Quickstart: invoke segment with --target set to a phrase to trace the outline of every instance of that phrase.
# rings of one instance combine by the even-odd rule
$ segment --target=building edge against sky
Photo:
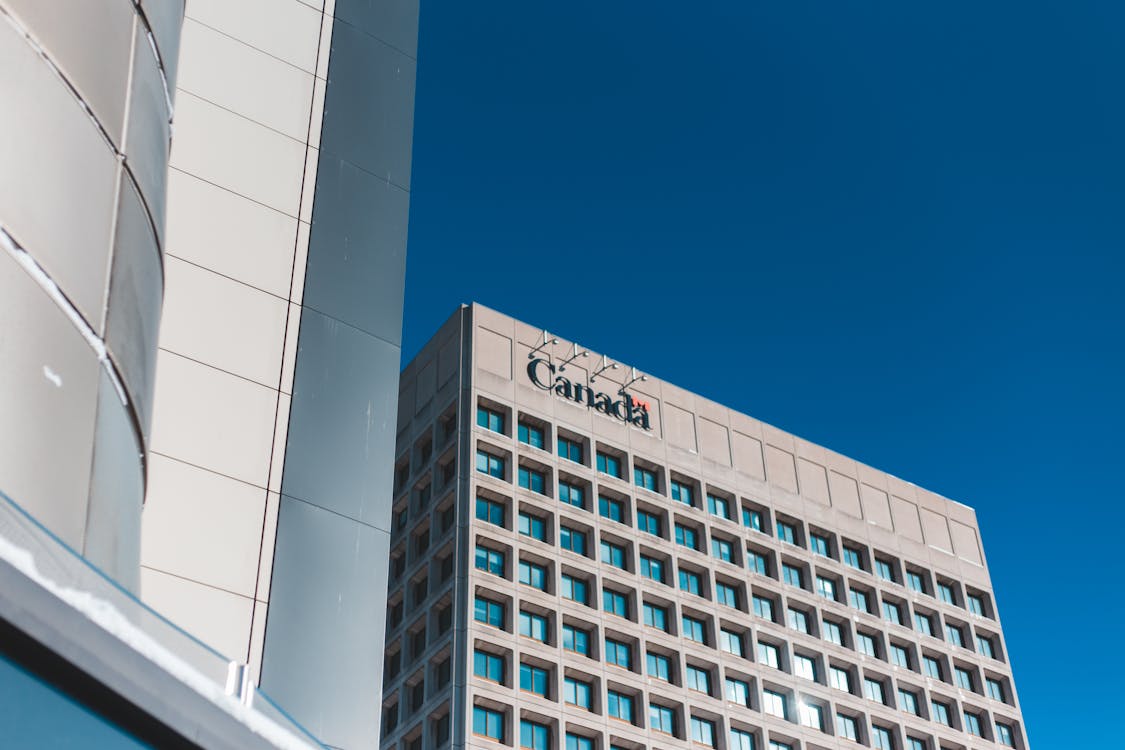
[[[383,748],[488,747],[546,734],[551,745],[600,748],[689,747],[693,733],[716,734],[716,746],[741,749],[752,735],[760,747],[823,749],[851,737],[875,747],[938,750],[1028,745],[974,510],[653,378],[629,383],[628,394],[647,405],[650,431],[616,393],[634,374],[628,366],[602,370],[609,360],[474,303],[457,311],[403,370],[400,387],[384,700]],[[669,661],[670,682],[650,677],[649,652]],[[647,626],[658,609],[667,615],[667,633]],[[673,736],[652,732],[668,708]],[[577,632],[588,638],[590,659],[574,647]],[[652,478],[652,490],[635,485],[633,470]],[[628,704],[629,720],[606,721]],[[587,706],[574,705],[574,695],[589,695]],[[554,374],[571,383],[552,390]]]

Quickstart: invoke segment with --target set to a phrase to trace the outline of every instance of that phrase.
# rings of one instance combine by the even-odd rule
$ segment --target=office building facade
[[[627,367],[475,304],[458,310],[404,370],[400,385],[382,738],[384,750],[518,747],[539,750],[628,750],[714,747],[726,750],[819,750],[860,746],[898,750],[956,750],[1028,746],[980,536],[973,510]]]

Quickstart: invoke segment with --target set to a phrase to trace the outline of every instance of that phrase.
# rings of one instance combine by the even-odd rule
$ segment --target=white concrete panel
[[[166,243],[166,255],[182,258],[281,297],[289,296],[297,222],[295,218],[176,169],[169,172],[169,192]]]
[[[177,126],[170,161],[172,166],[292,216],[297,216],[305,156],[306,145],[182,90],[177,98],[176,120]]]
[[[151,444],[151,450],[265,488],[273,439],[273,423],[276,405],[276,391],[161,349],[158,355],[158,373]]]
[[[165,265],[165,296],[160,338],[160,347],[276,389],[280,378],[288,302],[279,298],[176,258],[167,258]]]
[[[184,22],[179,85],[181,89],[301,141],[307,138],[313,89],[313,75],[189,18]]]
[[[159,455],[153,455],[150,460],[148,484],[149,490],[141,521],[142,538],[141,563],[145,566],[253,598],[255,591],[267,494],[265,490]]]
[[[299,0],[192,0],[187,4],[186,17],[196,20],[244,42],[254,47],[311,73],[315,70],[322,13]]]
[[[143,601],[181,628],[213,648],[228,659],[245,661],[248,651],[252,614],[252,600],[158,571],[141,567],[141,588]]]

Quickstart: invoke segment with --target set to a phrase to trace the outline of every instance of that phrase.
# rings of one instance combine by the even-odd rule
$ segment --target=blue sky
[[[1125,262],[1125,2],[807,2],[768,3],[422,2],[404,351],[410,357],[460,302],[476,300],[977,509],[1031,742],[1037,748],[1118,746],[1120,739],[1105,718],[1118,710],[1122,651],[1066,635],[1071,627],[1093,628],[1115,642],[1121,617],[1122,429],[1125,425],[1125,308],[1120,291]]]

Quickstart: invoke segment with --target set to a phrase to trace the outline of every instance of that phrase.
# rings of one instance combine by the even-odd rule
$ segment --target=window
[[[475,551],[475,565],[476,569],[484,570],[495,575],[503,576],[505,572],[505,556],[503,552],[494,550],[478,545]]]
[[[942,671],[940,663],[936,658],[930,656],[924,655],[923,660],[924,670],[927,676],[936,679],[942,679]]]
[[[993,678],[985,678],[986,691],[989,697],[997,701],[1006,702],[1003,685],[1001,681]]]
[[[504,658],[484,651],[474,650],[474,675],[483,679],[502,684],[504,680]]]
[[[747,549],[747,557],[748,567],[753,571],[762,575],[768,575],[768,560],[765,554],[752,549]]]
[[[995,727],[996,731],[995,736],[996,742],[1007,747],[1015,747],[1014,732],[1011,726],[1000,722],[996,722]]]
[[[830,666],[828,675],[829,679],[829,685],[834,688],[849,693],[851,692],[850,675],[846,669],[834,666]]]
[[[518,440],[535,448],[544,449],[545,443],[545,434],[543,429],[536,426],[521,422],[518,427]]]
[[[527,585],[542,591],[547,591],[547,569],[543,566],[523,560],[520,560],[518,568],[518,579],[521,584]]]
[[[794,675],[813,681],[817,681],[817,673],[815,659],[799,654],[794,654],[792,663]]]
[[[823,576],[818,575],[816,579],[816,583],[817,593],[822,597],[834,601],[836,600],[836,583],[833,579]]]
[[[907,586],[912,590],[921,593],[925,593],[925,586],[923,576],[916,572],[908,570],[906,573],[906,578]]]
[[[609,589],[603,589],[603,610],[609,613],[625,618],[629,617],[628,604],[628,599],[625,594]]]
[[[883,611],[884,619],[894,624],[900,625],[902,624],[900,607],[897,603],[888,601],[883,601]]]
[[[787,609],[787,623],[790,628],[806,634],[811,634],[811,629],[809,615],[804,611],[792,608]]]
[[[597,471],[617,478],[621,478],[621,462],[619,458],[602,452],[597,452],[596,457],[596,465]]]
[[[520,668],[520,681],[519,686],[521,690],[529,692],[545,697],[547,696],[548,677],[548,670],[528,664],[521,663]]]
[[[842,628],[840,624],[834,621],[825,619],[823,622],[823,628],[822,632],[825,640],[842,646],[844,645]]]
[[[938,598],[942,601],[949,604],[955,604],[955,599],[952,586],[946,583],[938,581],[937,586]]]
[[[763,531],[763,517],[761,512],[747,507],[743,506],[741,515],[742,525],[748,528],[758,531]]]
[[[921,716],[917,694],[911,691],[900,688],[898,692],[898,698],[900,706],[902,710],[917,716]]]
[[[872,746],[878,750],[894,750],[893,736],[889,729],[876,725],[872,725]]]
[[[843,560],[845,564],[858,570],[863,570],[862,555],[859,550],[848,546],[843,546]]]
[[[603,496],[599,496],[599,514],[604,518],[621,523],[625,523],[625,506],[623,502]]]
[[[476,498],[475,515],[476,518],[491,524],[503,527],[505,524],[505,507],[502,503],[480,497]]]
[[[729,750],[756,750],[754,736],[749,732],[731,727],[730,734],[730,740],[728,744]]]
[[[946,627],[947,638],[954,646],[964,647],[964,640],[961,628],[957,625],[953,624],[947,624]]]
[[[821,707],[815,704],[802,701],[799,705],[799,711],[800,723],[805,726],[824,731],[823,718],[823,713]]]
[[[931,702],[931,716],[932,720],[937,722],[946,726],[951,726],[949,708],[947,704],[935,700]]]
[[[558,448],[557,450],[559,457],[569,460],[576,463],[583,463],[583,447],[580,442],[561,436],[558,437]]]
[[[778,520],[776,524],[776,530],[778,539],[789,544],[797,544],[796,529],[795,525]]]
[[[977,651],[981,654],[989,658],[995,659],[997,658],[993,640],[990,636],[978,634],[976,637],[977,647]]]
[[[896,582],[892,563],[884,559],[876,558],[875,561],[875,570],[877,575],[884,580],[891,582]]]
[[[478,406],[477,415],[477,424],[481,427],[499,433],[504,433],[505,431],[503,414],[483,406]]]
[[[642,554],[640,557],[640,572],[645,577],[664,584],[664,569],[662,561]]]
[[[877,702],[886,705],[886,699],[884,687],[882,681],[870,678],[864,678],[864,694],[867,699]]]
[[[505,475],[505,463],[504,459],[493,455],[478,449],[476,456],[476,470],[499,479],[504,479]]]
[[[744,656],[743,640],[740,634],[726,629],[720,629],[719,636],[719,643],[720,649],[726,652],[740,657]]]
[[[772,644],[764,642],[758,642],[758,661],[771,667],[780,669],[780,652],[778,647]]]
[[[564,573],[561,577],[561,588],[560,592],[562,597],[579,603],[585,605],[589,605],[589,597],[588,584],[585,580],[571,576]]]
[[[703,693],[709,695],[711,694],[711,679],[709,671],[690,665],[686,665],[685,678],[686,685],[688,689]]]
[[[907,746],[908,750],[928,750],[926,741],[918,738],[908,737],[907,740]]]
[[[677,523],[675,526],[675,539],[676,543],[694,550],[699,550],[698,532],[696,530]]]
[[[914,616],[916,629],[924,635],[933,636],[932,622],[929,615],[921,612],[916,612]]]
[[[657,492],[656,472],[640,467],[634,467],[634,481],[635,485],[653,492]]]
[[[667,609],[653,604],[645,603],[643,606],[643,616],[645,625],[656,628],[668,633],[667,616]]]
[[[769,750],[793,750],[793,746],[791,744],[783,742],[776,740],[770,740],[769,745]]]
[[[786,584],[799,588],[803,588],[802,572],[800,568],[796,566],[783,562],[782,567],[783,579]]]
[[[890,654],[892,663],[898,666],[906,668],[911,668],[909,653],[905,647],[892,643],[890,646]]]
[[[836,714],[836,724],[837,734],[842,737],[858,742],[858,726],[857,721],[854,717],[839,713]]]
[[[715,585],[715,598],[718,603],[729,607],[737,609],[739,605],[737,589],[733,586],[722,582],[717,581]]]
[[[520,720],[520,747],[532,750],[550,750],[550,730],[548,726],[527,720]]]
[[[565,736],[565,750],[595,750],[594,741],[590,738],[577,735],[568,732]]]
[[[816,554],[823,557],[830,557],[830,541],[828,537],[815,533],[809,533],[809,548]]]
[[[863,612],[870,612],[869,605],[869,598],[867,592],[854,588],[849,588],[849,602],[852,607]]]
[[[600,541],[600,558],[601,562],[623,570],[627,569],[626,562],[626,551],[625,547],[605,540]]]
[[[575,553],[579,555],[585,556],[587,548],[587,538],[585,533],[565,526],[560,526],[559,533],[559,542],[561,548]]]
[[[504,605],[478,596],[475,598],[474,607],[474,620],[481,622],[497,627],[503,628],[505,618],[504,609]]]
[[[689,639],[707,645],[706,637],[705,624],[702,620],[686,615],[682,615],[682,633],[684,637]]]
[[[589,632],[572,625],[564,624],[562,628],[562,645],[564,650],[570,651],[581,654],[585,656],[590,656],[589,644],[590,636]]]
[[[680,568],[679,573],[679,589],[698,596],[702,596],[702,580],[700,575],[692,571]]]
[[[539,494],[545,494],[545,475],[540,471],[524,466],[520,466],[518,473],[518,480],[519,486]]]
[[[762,704],[762,709],[764,713],[784,719],[788,719],[788,715],[785,695],[779,692],[767,689],[763,689]]]
[[[743,706],[750,707],[750,701],[749,684],[745,681],[729,677],[725,679],[725,696],[726,700],[735,702]]]
[[[694,716],[691,716],[691,735],[694,742],[710,747],[715,747],[714,728],[714,723],[710,721]]]
[[[675,735],[675,714],[674,709],[654,703],[649,706],[649,725],[652,730],[672,735]]]
[[[671,681],[671,660],[666,656],[651,651],[646,653],[646,672],[648,676],[669,682]]]
[[[631,648],[629,644],[606,637],[605,642],[605,662],[628,669],[631,669]]]
[[[661,518],[656,514],[638,509],[637,514],[637,525],[639,530],[657,536],[662,536],[662,529]]]
[[[753,595],[753,606],[754,614],[759,617],[770,621],[774,621],[774,610],[773,601],[763,596],[757,595]]]
[[[544,519],[540,517],[521,512],[519,515],[519,533],[541,541],[545,541],[546,537],[545,529],[546,525]]]
[[[716,538],[712,538],[712,556],[725,562],[733,563],[733,544],[727,540]]]
[[[727,499],[709,494],[707,496],[708,509],[711,514],[727,520],[731,520],[730,507],[730,503]]]
[[[963,712],[964,726],[965,731],[974,736],[982,737],[981,721],[980,716],[967,710]]]
[[[871,635],[857,631],[856,636],[856,650],[864,654],[877,657],[878,653],[875,638]]]
[[[672,500],[689,506],[693,505],[693,492],[692,487],[681,482],[674,480],[670,482],[670,492]]]
[[[966,595],[966,601],[969,611],[974,614],[980,616],[985,616],[985,611],[983,598],[978,595],[970,593]]]
[[[520,635],[532,638],[546,644],[547,640],[548,621],[546,617],[521,610],[519,614],[519,631]]]
[[[954,680],[956,685],[963,689],[971,691],[975,690],[973,677],[971,672],[965,668],[954,666]]]
[[[473,733],[500,742],[504,742],[504,735],[503,730],[504,718],[501,712],[477,706],[473,707]]]
[[[591,710],[592,706],[592,687],[590,683],[571,677],[566,677],[564,681],[564,700],[566,703],[578,706],[587,710]]]
[[[622,720],[631,723],[634,721],[634,699],[630,696],[624,694],[613,690],[608,690],[606,711],[608,716]]]
[[[567,482],[560,480],[559,485],[559,501],[581,509],[585,509],[585,496],[583,488]]]

